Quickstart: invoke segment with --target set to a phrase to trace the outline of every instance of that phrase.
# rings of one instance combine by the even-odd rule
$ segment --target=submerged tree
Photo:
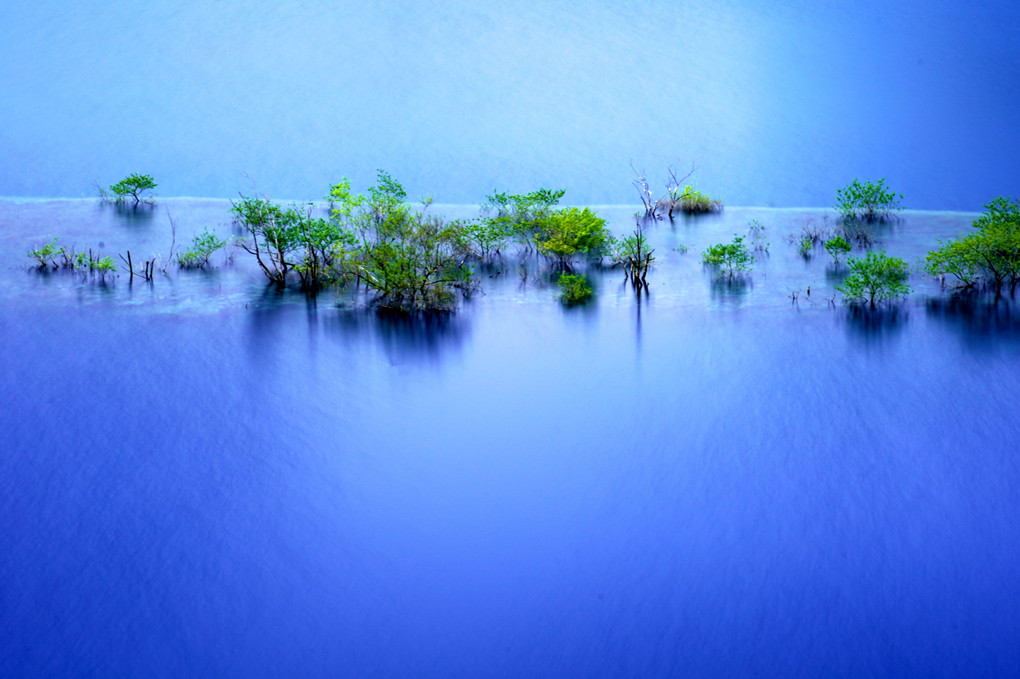
[[[928,253],[924,263],[924,270],[931,275],[939,277],[950,275],[957,279],[961,287],[970,288],[983,281],[994,289],[996,301],[1000,298],[1003,286],[1008,282],[1013,293],[1020,278],[1020,201],[1003,197],[998,197],[985,206],[987,211],[972,223],[976,231],[959,239],[940,244],[939,248]]]
[[[588,208],[580,209],[573,207],[556,211],[536,221],[534,238],[537,250],[542,254],[556,260],[562,267],[570,269],[574,258],[578,255],[603,256],[610,241],[610,234],[605,221]]]
[[[154,189],[158,186],[150,175],[132,173],[125,178],[109,187],[109,192],[114,198],[114,202],[121,203],[133,198],[133,205],[138,205],[142,200],[151,201],[152,197],[146,197],[146,193]]]
[[[713,245],[706,249],[702,256],[703,263],[715,268],[717,272],[726,274],[730,278],[743,273],[749,272],[754,258],[741,236],[734,236],[733,242],[727,244],[723,243]]]
[[[901,259],[887,256],[884,252],[878,253],[870,252],[863,258],[848,258],[847,263],[850,273],[842,285],[835,288],[844,295],[845,301],[852,303],[867,302],[873,309],[877,302],[890,301],[909,294],[911,289],[905,282],[908,276],[907,264]]]
[[[870,180],[860,181],[856,178],[847,186],[837,190],[837,208],[846,220],[851,220],[860,218],[869,221],[888,219],[892,213],[901,209],[900,202],[903,196],[889,190],[886,186],[884,178],[876,182]]]

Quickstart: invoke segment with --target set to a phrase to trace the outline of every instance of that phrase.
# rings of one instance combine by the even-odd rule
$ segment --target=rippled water
[[[226,202],[176,200],[143,219],[84,201],[0,201],[0,394],[0,676],[874,676],[1010,676],[1020,670],[1020,539],[1014,525],[1020,505],[1020,465],[1017,458],[1020,319],[1012,302],[993,307],[955,303],[932,283],[914,278],[915,294],[895,312],[859,315],[828,303],[833,283],[824,252],[805,262],[785,237],[827,217],[820,211],[727,209],[721,216],[649,227],[659,258],[648,297],[637,299],[614,270],[596,277],[597,302],[582,309],[563,309],[546,281],[512,263],[454,316],[409,322],[336,306],[327,294],[310,306],[300,294],[267,294],[259,273],[239,257],[204,274],[171,271],[150,285],[120,276],[104,285],[28,270],[25,251],[53,236],[113,253],[167,251],[168,206],[184,240],[207,225],[226,233]],[[765,224],[771,245],[746,287],[715,286],[697,259],[706,244],[728,239],[754,217]],[[967,229],[973,214],[909,212],[879,235],[887,251],[912,261],[935,241]],[[631,208],[603,208],[615,231],[629,229]]]

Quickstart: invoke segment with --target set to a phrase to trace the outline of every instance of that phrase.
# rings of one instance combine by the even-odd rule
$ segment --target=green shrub
[[[907,264],[901,259],[888,256],[884,253],[869,252],[864,258],[859,259],[850,257],[847,261],[850,273],[842,285],[836,288],[843,296],[845,301],[852,303],[866,302],[873,308],[877,302],[892,300],[910,294],[910,288],[905,282],[908,276]]]
[[[586,276],[582,275],[564,274],[558,278],[558,285],[561,291],[560,299],[567,305],[574,305],[583,303],[589,300],[593,295],[593,290]]]
[[[335,273],[333,263],[338,250],[349,249],[354,245],[354,235],[346,225],[337,221],[313,217],[311,206],[304,210],[280,207],[264,197],[242,197],[240,201],[232,204],[231,211],[234,215],[234,222],[246,231],[249,238],[238,243],[241,248],[255,256],[260,267],[270,281],[283,289],[290,271],[299,275],[302,289],[314,293]],[[393,214],[404,214],[403,209]]]
[[[798,247],[798,252],[805,258],[809,257],[814,247],[815,241],[811,238],[807,236],[803,236],[799,242]]]
[[[35,250],[28,251],[28,257],[34,259],[40,269],[50,267],[57,268],[58,265],[56,259],[65,253],[64,248],[57,248],[56,245],[58,238],[54,238],[52,242]]]
[[[677,195],[671,194],[671,201],[675,202],[679,199],[679,206],[681,211],[690,214],[713,212],[720,210],[722,206],[722,202],[711,198],[707,195],[694,189],[690,185],[686,185],[683,191]]]
[[[213,252],[225,246],[227,242],[220,239],[214,234],[209,233],[208,229],[204,229],[202,233],[193,238],[191,246],[178,254],[178,264],[183,268],[201,268],[205,266]]]
[[[150,203],[153,198],[145,196],[145,193],[154,189],[158,186],[150,175],[134,174],[130,174],[125,178],[109,187],[109,191],[113,196],[115,202],[120,203],[132,198],[135,205],[139,204],[143,199]]]
[[[558,259],[560,264],[569,268],[572,259],[579,254],[594,256],[600,256],[605,252],[611,238],[605,221],[588,208],[580,209],[573,207],[556,211],[537,221],[534,239],[536,247],[541,254]]]
[[[825,243],[825,249],[833,258],[835,262],[839,262],[841,257],[844,256],[851,251],[851,245],[842,235],[837,235],[828,239]]]
[[[376,294],[376,300],[380,306],[405,311],[452,309],[457,304],[457,293],[466,294],[475,286],[473,272],[466,264],[462,245],[466,236],[463,224],[407,211],[390,212],[378,239],[372,240],[366,232],[362,232],[362,243],[343,263],[347,273],[355,276]]]
[[[749,272],[754,258],[744,242],[742,236],[735,236],[730,244],[714,244],[704,251],[702,258],[704,264],[714,267],[717,271],[731,277],[741,273]]]
[[[876,182],[868,180],[861,182],[855,178],[849,185],[837,191],[837,208],[842,214],[844,218],[850,220],[860,218],[870,221],[886,219],[894,212],[901,209],[899,202],[903,196],[888,190],[884,183],[884,178]]]

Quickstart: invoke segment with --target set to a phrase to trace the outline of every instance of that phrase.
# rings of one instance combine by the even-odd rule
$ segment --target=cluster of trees
[[[579,258],[600,261],[607,257],[624,267],[634,280],[642,281],[654,257],[640,229],[620,241],[611,234],[604,220],[589,208],[558,208],[565,191],[544,189],[525,194],[494,193],[488,197],[481,218],[470,220],[448,220],[428,213],[428,199],[419,210],[408,204],[403,186],[385,171],[379,171],[376,185],[365,196],[353,193],[346,179],[332,186],[328,195],[329,217],[318,216],[316,206],[283,207],[262,196],[243,196],[232,204],[233,220],[246,236],[237,244],[254,257],[268,280],[282,288],[295,276],[303,290],[314,293],[326,286],[361,285],[379,306],[415,311],[451,308],[477,287],[475,265],[500,261],[512,246],[520,256],[539,255],[561,274],[565,300],[573,304],[591,296],[590,284],[574,270]]]
[[[645,288],[647,273],[654,259],[638,214],[634,231],[620,239],[613,235],[602,218],[589,208],[558,207],[566,191],[543,189],[524,194],[494,193],[487,197],[479,219],[450,220],[428,213],[429,198],[417,209],[408,204],[405,187],[381,169],[367,195],[355,194],[346,178],[329,188],[327,215],[315,204],[284,207],[262,195],[242,196],[230,206],[233,220],[244,236],[234,243],[253,257],[270,283],[283,288],[296,279],[303,291],[313,294],[328,286],[357,286],[380,306],[412,311],[450,309],[478,286],[475,264],[495,264],[514,248],[518,256],[542,258],[555,270],[562,300],[569,305],[584,302],[594,294],[589,280],[575,269],[579,258],[600,266],[607,258],[612,266],[620,266],[636,289]],[[873,244],[869,223],[889,219],[900,207],[902,196],[889,190],[884,181],[856,180],[836,193],[842,224],[836,231],[806,226],[799,237],[790,237],[805,256],[821,243],[839,268],[846,256],[847,277],[837,289],[848,303],[874,305],[909,295],[909,266],[899,258],[871,251],[861,258],[848,257],[854,245],[867,249]],[[1020,278],[1020,202],[1000,197],[988,204],[970,234],[943,243],[927,254],[920,270],[941,280],[954,279],[959,290],[992,289],[997,302],[1007,284],[1012,295]],[[749,223],[748,237],[734,236],[732,242],[712,245],[703,252],[702,261],[720,276],[735,277],[749,274],[757,252],[768,254],[764,227],[756,220]],[[679,179],[671,168],[666,195],[654,200],[643,175],[634,183],[642,192],[646,218],[677,212],[704,212],[719,208],[719,203],[681,183],[694,171]],[[112,258],[57,246],[57,239],[27,254],[42,268],[86,272],[102,277],[117,270]],[[180,268],[202,268],[227,242],[206,229],[175,257]],[[152,201],[147,193],[157,186],[151,176],[132,174],[103,191],[104,199]],[[159,261],[163,271],[175,255],[176,226],[171,217],[173,236],[170,257]],[[156,269],[156,257],[144,263],[147,281]],[[123,259],[134,276],[130,251]]]
[[[1004,286],[1008,284],[1013,295],[1020,276],[1020,204],[1017,200],[1000,197],[986,205],[986,211],[973,224],[974,231],[969,234],[947,242],[940,241],[938,248],[928,253],[923,266],[927,273],[944,281],[949,277],[954,278],[958,287],[964,289],[974,289],[982,287],[993,290],[997,301],[1000,297]]]

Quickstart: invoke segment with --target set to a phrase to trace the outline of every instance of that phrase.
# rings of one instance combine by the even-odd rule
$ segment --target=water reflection
[[[153,203],[141,202],[137,204],[133,204],[125,202],[117,203],[111,203],[104,201],[98,203],[100,212],[112,211],[118,218],[121,221],[131,225],[147,225],[152,223],[158,211],[157,204]]]
[[[996,304],[989,298],[976,293],[952,295],[948,297],[934,297],[926,299],[924,305],[928,317],[936,320],[958,333],[967,348],[986,350],[1001,349],[1004,342],[1014,348],[1020,344],[1020,315],[1015,308],[1015,301],[1002,299]]]
[[[900,335],[908,320],[908,309],[903,305],[897,304],[875,306],[874,308],[864,305],[851,305],[846,307],[844,317],[851,337],[858,339],[867,345],[878,345]]]
[[[457,312],[422,312],[410,314],[390,310],[357,308],[325,313],[319,318],[324,332],[338,336],[349,342],[376,341],[391,364],[395,365],[418,362],[435,362],[450,351],[460,351],[467,340],[471,327],[469,310],[464,308]]]
[[[711,299],[716,305],[740,307],[746,302],[749,293],[753,288],[753,279],[749,276],[738,275],[734,276],[713,276],[710,286]]]

